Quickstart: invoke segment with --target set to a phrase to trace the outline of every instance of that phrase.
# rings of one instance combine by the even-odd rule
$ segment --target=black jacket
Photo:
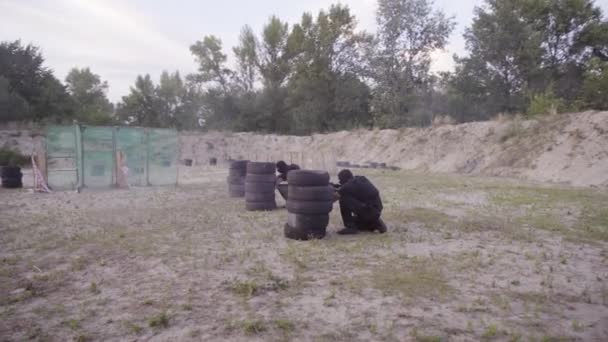
[[[287,166],[287,170],[284,170],[286,172],[281,172],[282,170],[278,170],[279,174],[278,177],[283,181],[287,181],[287,173],[290,171],[294,170],[298,170],[301,168],[296,164],[292,164]]]
[[[375,186],[364,176],[355,176],[343,185],[337,190],[341,197],[351,196],[359,201],[375,208],[380,211],[382,211],[383,207],[379,192]]]

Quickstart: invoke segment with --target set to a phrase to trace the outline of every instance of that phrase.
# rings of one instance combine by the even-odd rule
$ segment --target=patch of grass
[[[80,325],[78,321],[74,319],[72,319],[67,322],[67,323],[69,327],[73,330],[78,330],[80,327]]]
[[[575,320],[573,321],[572,322],[572,327],[575,332],[580,332],[584,331],[584,325],[579,322]]]
[[[295,330],[295,324],[292,322],[286,319],[278,319],[274,321],[274,324],[277,328],[286,333],[289,333]]]
[[[236,294],[246,299],[248,299],[254,296],[258,293],[260,289],[258,285],[255,281],[251,280],[235,280],[230,286],[231,291]]]
[[[169,317],[165,311],[154,316],[148,320],[148,323],[150,327],[155,328],[167,328],[169,325]]]
[[[414,328],[410,333],[410,335],[415,341],[420,342],[441,342],[445,340],[440,336],[432,335],[427,335],[421,334],[419,333],[417,328]]]
[[[84,335],[81,335],[77,336],[74,340],[77,342],[86,342],[91,340],[88,336]]]
[[[128,321],[124,323],[125,327],[132,333],[135,334],[140,334],[143,330],[144,329],[140,326],[134,323]]]
[[[89,289],[92,294],[99,294],[101,292],[96,282],[91,282]]]
[[[247,321],[243,321],[241,325],[244,332],[248,335],[256,335],[264,332],[268,329],[266,324],[264,321],[260,320],[245,320]]]
[[[482,339],[487,340],[493,339],[497,337],[499,333],[498,328],[496,325],[492,324],[485,329],[482,335],[481,334]]]
[[[390,263],[386,266],[375,269],[372,273],[372,282],[374,287],[386,293],[399,295],[408,298],[422,297],[433,298],[443,298],[455,291],[448,283],[446,278],[440,268],[438,262],[427,258],[410,258],[403,264]]]

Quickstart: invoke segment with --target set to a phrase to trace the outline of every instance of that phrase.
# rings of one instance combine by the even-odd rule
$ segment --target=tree
[[[235,75],[238,86],[241,91],[246,93],[250,93],[254,91],[254,84],[258,75],[257,68],[258,59],[257,52],[258,44],[254,33],[249,26],[244,26],[241,31],[239,38],[239,45],[233,49],[237,62],[237,71]]]
[[[402,125],[415,124],[415,108],[420,106],[417,100],[429,89],[430,74],[431,52],[444,47],[450,34],[454,27],[453,19],[447,17],[440,11],[433,11],[431,0],[379,0],[376,18],[378,26],[375,44],[371,50],[370,61],[370,75],[374,82],[373,116],[376,124],[383,127],[393,127]]]
[[[73,117],[73,103],[64,86],[54,76],[52,72],[43,66],[44,60],[39,48],[30,44],[25,46],[18,41],[0,43],[0,76],[4,81],[0,83],[0,106],[0,120],[38,120],[50,119],[59,120]]]
[[[198,74],[193,75],[195,81],[202,83],[213,82],[220,86],[222,90],[226,95],[229,91],[229,83],[233,73],[231,70],[225,67],[227,57],[222,51],[222,43],[220,39],[212,35],[203,37],[203,41],[198,41],[190,47],[191,53],[195,56],[197,61],[199,64]]]
[[[258,124],[258,128],[262,130],[276,132],[287,132],[289,129],[289,119],[286,114],[287,110],[286,105],[287,90],[284,86],[293,69],[292,64],[295,52],[289,41],[290,36],[288,24],[283,22],[275,16],[272,16],[263,28],[261,42],[257,52],[257,65],[259,72],[262,77],[263,89],[259,103],[261,107],[261,112],[269,114],[259,117]]]
[[[605,95],[608,94],[608,61],[602,61],[600,58],[596,57],[589,61],[587,68],[584,75],[584,80],[580,100],[582,107],[598,110],[608,110],[608,97]]]
[[[184,82],[178,72],[170,73],[163,71],[161,75],[159,84],[155,85],[149,75],[138,76],[130,94],[123,97],[121,102],[117,106],[117,116],[125,124],[154,127],[170,127],[180,129],[195,129],[199,127],[199,119],[202,119],[202,96],[197,85],[189,81]]]
[[[112,122],[113,117],[113,106],[108,99],[106,95],[108,84],[104,81],[102,82],[99,76],[91,72],[89,68],[77,69],[79,68],[72,68],[66,77],[67,89],[75,103],[76,109],[76,117],[83,122],[93,124],[108,124]]]
[[[585,67],[591,57],[608,57],[608,24],[602,20],[602,11],[589,0],[485,0],[485,6],[476,8],[473,24],[465,33],[469,55],[464,58],[456,58],[457,66],[450,83],[450,87],[453,115],[463,121],[488,118],[500,112],[540,112],[547,102],[553,107],[566,111],[579,96],[583,87]]]
[[[329,131],[369,125],[370,121],[369,106],[370,92],[369,87],[357,76],[356,71],[362,60],[360,45],[368,39],[367,35],[355,33],[356,21],[346,6],[332,5],[328,12],[320,11],[315,22],[310,14],[305,13],[300,23],[294,26],[290,39],[292,46],[297,53],[295,59],[295,72],[289,82],[288,105],[291,123],[291,132],[302,134],[323,131]]]
[[[163,125],[160,114],[161,110],[159,101],[156,95],[155,85],[148,74],[144,76],[137,76],[135,86],[130,88],[130,94],[122,97],[122,102],[117,105],[117,116],[123,123],[137,126],[162,127]]]

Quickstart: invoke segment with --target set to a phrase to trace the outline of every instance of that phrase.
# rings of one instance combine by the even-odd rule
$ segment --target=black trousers
[[[355,228],[361,230],[372,230],[377,227],[381,214],[381,210],[373,206],[360,201],[353,197],[347,196],[342,196],[339,201],[341,214],[344,225],[349,228]]]

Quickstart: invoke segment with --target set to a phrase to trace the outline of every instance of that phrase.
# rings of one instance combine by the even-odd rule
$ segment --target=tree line
[[[259,33],[245,25],[241,30],[237,46],[231,48],[235,63],[228,63],[228,54],[219,38],[209,34],[191,45],[190,49],[198,68],[197,72],[185,76],[164,71],[157,83],[148,75],[139,75],[128,93],[115,106],[105,97],[109,85],[88,68],[72,68],[63,85],[44,64],[44,59],[38,47],[16,41],[0,43],[0,121],[36,120],[75,121],[94,124],[118,124],[187,129],[195,128],[300,134],[366,127],[392,128],[429,125],[436,116],[449,116],[458,122],[487,120],[499,113],[521,113],[529,116],[590,109],[608,110],[608,26],[601,10],[592,0],[485,0],[483,5],[475,8],[473,22],[465,31],[466,56],[454,56],[455,68],[452,72],[433,73],[430,69],[432,52],[445,47],[455,26],[454,19],[434,7],[431,0],[378,0],[376,16],[377,29],[373,34],[358,30],[356,19],[345,5],[334,5],[315,14],[305,12],[298,23],[290,24],[275,16],[271,16]]]

